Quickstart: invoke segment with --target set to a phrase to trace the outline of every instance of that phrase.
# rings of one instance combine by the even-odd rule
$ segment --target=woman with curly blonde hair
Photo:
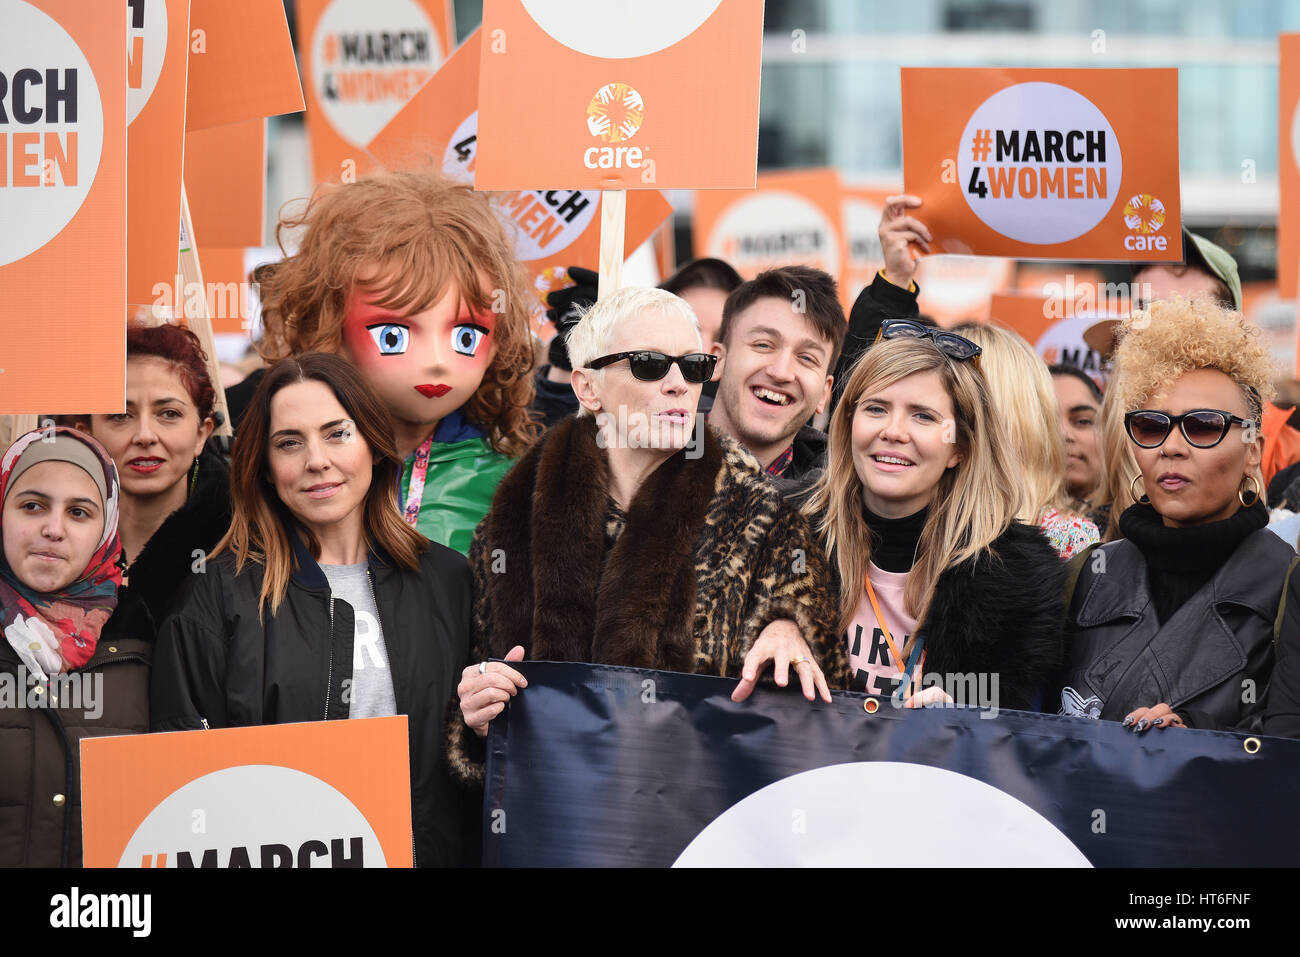
[[[1262,411],[1273,390],[1274,369],[1256,330],[1240,315],[1204,298],[1161,300],[1125,319],[1117,355],[1121,375],[1112,384],[1138,470],[1128,480],[1136,503],[1114,516],[1124,538],[1075,557],[1070,570],[1074,585],[1068,605],[1069,647],[1061,694],[1062,714],[1121,721],[1139,732],[1151,727],[1258,728],[1262,698],[1274,665],[1275,621],[1296,551],[1267,529],[1268,512],[1261,499]]]
[[[404,460],[398,495],[405,520],[428,538],[467,554],[474,530],[488,509],[497,483],[540,431],[527,414],[532,398],[531,285],[514,258],[510,242],[485,197],[432,171],[379,173],[345,185],[322,188],[299,214],[283,215],[276,232],[283,249],[287,231],[304,230],[298,251],[277,265],[258,270],[265,329],[261,350],[268,362],[313,351],[336,353],[354,363],[394,418],[397,450]]]

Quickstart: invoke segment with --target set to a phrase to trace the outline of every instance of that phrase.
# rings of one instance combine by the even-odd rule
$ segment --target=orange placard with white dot
[[[1178,145],[1178,81],[1176,69],[1076,69],[904,68],[902,74],[904,189],[925,201],[917,213],[934,236],[931,252],[1050,260],[1174,262],[1183,261]]]
[[[496,190],[537,189],[753,188],[755,182],[763,3],[752,0],[485,0],[480,45],[478,188]]]

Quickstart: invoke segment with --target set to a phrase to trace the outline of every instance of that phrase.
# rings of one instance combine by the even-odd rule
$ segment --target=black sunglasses
[[[1132,441],[1140,447],[1149,449],[1160,447],[1177,424],[1188,443],[1197,448],[1212,448],[1221,442],[1234,424],[1245,427],[1254,423],[1223,410],[1201,409],[1174,416],[1156,410],[1137,410],[1126,413],[1124,418],[1125,428]]]
[[[903,338],[930,339],[940,351],[946,355],[957,360],[974,360],[978,367],[978,358],[982,351],[981,347],[972,341],[954,333],[932,328],[914,320],[904,319],[888,319],[882,323],[875,341]]]
[[[634,377],[643,381],[658,381],[665,377],[674,362],[678,365],[685,380],[690,383],[701,384],[710,381],[719,357],[711,354],[698,353],[679,356],[670,356],[660,352],[640,350],[607,355],[594,360],[587,365],[588,369],[597,370],[623,359],[628,359],[630,369]]]

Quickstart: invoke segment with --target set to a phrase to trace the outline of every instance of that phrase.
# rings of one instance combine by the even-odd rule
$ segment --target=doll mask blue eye
[[[374,341],[378,350],[381,355],[399,355],[406,352],[409,341],[409,327],[404,325],[388,323],[368,326],[367,329]]]
[[[486,328],[472,324],[458,324],[453,328],[452,343],[453,350],[458,354],[471,357],[475,355],[481,342],[488,332]]]

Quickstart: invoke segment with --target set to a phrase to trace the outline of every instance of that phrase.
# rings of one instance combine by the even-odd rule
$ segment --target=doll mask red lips
[[[427,398],[440,398],[451,391],[451,386],[443,384],[422,384],[414,386],[415,390]]]

